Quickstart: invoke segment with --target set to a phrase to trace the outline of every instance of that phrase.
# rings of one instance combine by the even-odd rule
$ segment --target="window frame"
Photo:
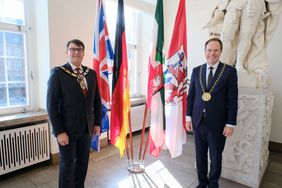
[[[24,39],[25,69],[26,84],[27,98],[27,105],[12,106],[10,107],[6,106],[0,108],[0,115],[24,112],[36,110],[38,109],[38,104],[37,95],[38,97],[37,89],[35,89],[37,85],[35,77],[37,77],[36,72],[35,56],[36,52],[35,39],[35,30],[33,29],[35,25],[35,16],[34,18],[35,11],[34,4],[34,0],[24,0],[24,18],[25,20],[23,25],[19,25],[8,23],[0,22],[0,30],[4,32],[15,32],[24,34]]]

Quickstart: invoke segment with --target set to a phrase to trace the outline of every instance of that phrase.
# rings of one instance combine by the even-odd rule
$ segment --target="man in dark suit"
[[[194,135],[196,152],[196,163],[199,183],[198,187],[218,187],[218,181],[221,173],[222,165],[222,154],[225,145],[226,137],[232,135],[234,127],[236,123],[238,104],[238,95],[237,72],[235,68],[219,61],[222,50],[222,42],[217,38],[210,38],[205,44],[205,54],[207,63],[194,68],[192,73],[187,100],[186,129],[189,131],[193,131]],[[208,161],[207,156],[209,150],[210,162],[211,160],[209,176],[207,176],[208,170]]]
[[[89,158],[90,144],[92,134],[100,134],[101,110],[101,100],[98,88],[96,73],[88,67],[81,65],[84,55],[84,45],[79,39],[73,39],[66,44],[66,52],[68,59],[68,63],[60,67],[56,67],[51,70],[50,77],[48,82],[47,99],[47,110],[53,129],[53,133],[57,139],[59,147],[60,158],[59,181],[59,188],[83,188],[87,170]]]

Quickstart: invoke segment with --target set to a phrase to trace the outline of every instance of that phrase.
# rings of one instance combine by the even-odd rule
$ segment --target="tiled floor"
[[[129,173],[127,169],[128,166],[126,157],[120,159],[118,153],[117,149],[112,146],[108,146],[102,149],[100,153],[94,152],[91,153],[87,178],[85,184],[85,188],[113,188],[118,187],[122,188],[129,187],[152,188],[156,187],[165,188],[172,188],[183,187],[194,188],[197,184],[197,178],[194,166],[195,157],[194,152],[193,135],[187,134],[187,142],[183,147],[183,155],[174,159],[170,158],[168,151],[163,151],[158,159],[146,155],[145,162],[145,173],[135,174]],[[0,188],[57,188],[58,174],[58,165],[37,165],[36,168],[30,168],[14,173],[0,177]],[[275,188],[282,187],[282,154],[274,153],[270,153],[270,162],[262,181],[261,188]],[[242,188],[247,187],[240,184],[221,178],[219,183],[221,188]],[[137,158],[139,143],[139,136],[134,136],[135,146],[134,156]]]

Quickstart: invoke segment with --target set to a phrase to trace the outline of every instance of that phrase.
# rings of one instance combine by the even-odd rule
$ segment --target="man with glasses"
[[[101,100],[99,92],[96,73],[91,69],[81,64],[84,56],[84,43],[77,39],[73,39],[66,44],[66,51],[68,62],[60,67],[56,67],[51,70],[50,77],[48,82],[47,99],[47,109],[50,121],[53,129],[53,133],[57,140],[59,147],[60,158],[59,181],[59,188],[80,188],[84,187],[84,183],[87,171],[90,147],[90,142],[92,134],[100,134],[101,116]]]

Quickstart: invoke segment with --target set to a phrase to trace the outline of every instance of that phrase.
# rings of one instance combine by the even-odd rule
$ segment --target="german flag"
[[[127,130],[129,123],[130,99],[129,91],[128,70],[127,53],[126,40],[124,18],[124,5],[123,0],[118,0],[118,11],[116,27],[115,45],[114,54],[115,54],[114,61],[113,69],[112,92],[111,118],[110,136],[111,144],[115,145],[119,150],[121,158],[124,154]]]

